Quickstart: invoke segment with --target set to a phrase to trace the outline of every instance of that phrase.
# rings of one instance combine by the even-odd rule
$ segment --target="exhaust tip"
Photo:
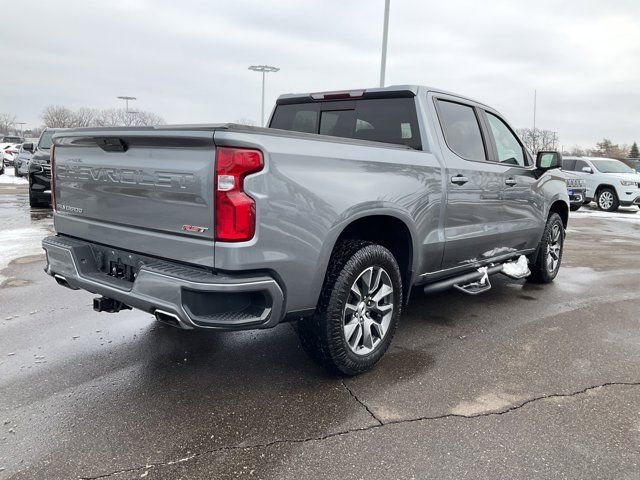
[[[182,329],[184,328],[178,316],[172,313],[157,309],[154,311],[155,319],[164,324],[170,325],[170,326]]]

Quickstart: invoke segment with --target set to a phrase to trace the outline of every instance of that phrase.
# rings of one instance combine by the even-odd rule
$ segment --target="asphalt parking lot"
[[[416,292],[404,313],[393,346],[375,370],[356,378],[334,378],[313,364],[303,353],[291,326],[285,323],[272,330],[231,333],[184,332],[161,326],[145,313],[98,314],[91,310],[92,294],[60,288],[42,272],[44,257],[37,249],[37,239],[52,228],[50,211],[30,211],[24,186],[0,186],[0,215],[4,257],[0,270],[0,478],[29,479],[111,478],[118,479],[254,478],[269,479],[336,478],[346,479],[409,478],[459,479],[468,478],[601,478],[640,479],[640,212],[603,216],[585,210],[571,216],[562,270],[553,285],[541,286],[496,277],[492,291],[475,298],[453,291],[428,297]]]

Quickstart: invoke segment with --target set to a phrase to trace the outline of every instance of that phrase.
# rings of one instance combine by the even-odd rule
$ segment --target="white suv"
[[[625,206],[640,205],[640,175],[621,161],[613,159],[588,157],[563,157],[562,168],[578,175],[586,181],[586,197],[594,199],[599,209],[610,212],[617,210],[619,206]]]

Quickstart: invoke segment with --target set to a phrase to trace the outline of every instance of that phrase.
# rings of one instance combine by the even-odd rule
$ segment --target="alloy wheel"
[[[550,240],[547,246],[547,268],[550,273],[553,273],[558,267],[560,260],[561,251],[562,247],[562,230],[559,224],[555,223],[551,230]]]
[[[373,266],[364,270],[356,279],[351,288],[347,302],[343,311],[343,327],[344,337],[351,351],[358,355],[366,355],[374,351],[384,338],[389,328],[393,314],[394,306],[394,290],[390,277],[383,267]]]
[[[606,190],[599,194],[598,203],[599,207],[603,210],[607,210],[611,208],[614,202],[614,198],[612,193],[610,191]]]

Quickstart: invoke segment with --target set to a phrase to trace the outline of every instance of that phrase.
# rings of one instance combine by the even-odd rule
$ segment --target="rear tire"
[[[542,238],[539,244],[535,261],[530,266],[531,275],[527,278],[532,282],[537,283],[551,283],[556,277],[561,265],[565,234],[564,227],[561,217],[556,213],[552,213],[548,218]]]
[[[336,248],[330,261],[318,305],[313,316],[300,320],[296,328],[302,346],[312,359],[330,371],[350,375],[356,375],[371,369],[385,353],[395,333],[400,315],[402,303],[402,283],[400,271],[396,259],[389,250],[379,245],[359,240],[349,240],[340,243]]]
[[[613,189],[609,188],[602,188],[598,193],[596,198],[596,202],[599,209],[603,211],[611,212],[616,211],[619,207],[619,200],[616,193]]]

